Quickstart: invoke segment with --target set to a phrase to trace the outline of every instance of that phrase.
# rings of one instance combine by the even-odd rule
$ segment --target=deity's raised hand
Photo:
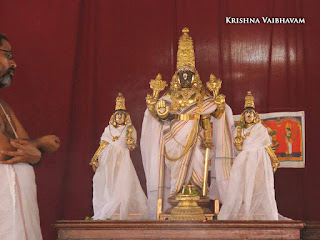
[[[160,118],[166,118],[168,116],[169,112],[169,106],[167,106],[165,101],[162,99],[158,101],[157,104],[157,113]]]

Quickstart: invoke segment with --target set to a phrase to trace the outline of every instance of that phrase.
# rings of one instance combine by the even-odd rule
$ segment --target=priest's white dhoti
[[[38,206],[37,201],[37,196],[35,178],[33,167],[26,163],[20,163],[12,165],[0,164],[0,202],[0,240],[40,240],[42,239]]]

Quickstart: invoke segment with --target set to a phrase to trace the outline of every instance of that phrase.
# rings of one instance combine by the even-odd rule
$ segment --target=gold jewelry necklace
[[[243,134],[242,138],[245,139],[249,136],[250,136],[250,132],[251,132],[254,126],[254,123],[248,133],[244,134],[244,129],[242,129],[243,133]]]
[[[115,136],[113,136],[110,129],[112,127],[109,127],[109,131],[112,138],[112,140],[113,142],[119,139],[119,138],[122,134],[125,128],[126,127],[123,128],[120,134],[121,135]]]

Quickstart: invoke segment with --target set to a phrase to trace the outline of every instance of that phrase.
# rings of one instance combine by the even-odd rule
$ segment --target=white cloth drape
[[[114,219],[118,219],[122,220],[129,219],[144,219],[148,217],[147,201],[146,197],[142,189],[138,178],[130,157],[129,151],[126,145],[126,136],[127,126],[121,126],[116,128],[110,124],[105,130],[101,138],[101,141],[106,141],[108,144],[101,153],[99,157],[99,165],[93,178],[93,204],[94,214],[93,219],[97,220]],[[120,136],[118,140],[112,141],[113,136]]]
[[[225,199],[218,217],[219,220],[278,220],[278,212],[275,197],[273,171],[270,158],[265,148],[272,144],[266,128],[261,123],[257,123],[251,128],[245,129],[244,134],[250,131],[250,135],[244,140],[243,149],[238,155],[234,161],[231,172]]]
[[[17,163],[19,164],[10,165],[0,164],[0,201],[1,199],[0,208],[0,240],[41,240],[42,238],[40,226],[39,209],[38,211],[37,196],[35,178],[33,167],[25,163]]]

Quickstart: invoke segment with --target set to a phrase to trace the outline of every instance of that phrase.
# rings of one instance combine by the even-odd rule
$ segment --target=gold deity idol
[[[108,133],[111,137],[112,142],[116,141],[120,138],[122,134],[126,135],[126,144],[129,150],[134,150],[136,146],[136,141],[133,136],[133,134],[137,134],[136,133],[131,121],[130,115],[126,110],[125,103],[125,99],[122,94],[123,93],[119,93],[117,98],[116,99],[115,113],[111,116],[109,123],[109,125],[115,127],[113,128],[118,129],[120,127],[125,125],[125,127],[121,130],[119,134],[112,135],[112,133],[109,126],[109,131]],[[104,140],[101,140],[99,148],[97,150],[91,160],[90,164],[95,172],[99,165],[98,160],[100,154],[103,150],[108,144],[108,142]]]
[[[244,110],[241,115],[240,118],[240,126],[237,126],[237,134],[234,140],[236,149],[241,152],[243,144],[247,137],[249,137],[251,132],[253,129],[255,124],[260,123],[260,119],[259,115],[255,110],[254,98],[251,92],[252,91],[248,91],[246,96],[245,99],[245,103]],[[272,164],[273,171],[275,172],[280,165],[280,163],[276,155],[272,149],[271,145],[265,148],[270,157]]]
[[[183,149],[179,154],[174,156],[167,151],[166,145],[163,152],[166,160],[174,162],[192,158],[193,150],[197,142],[201,138],[201,147],[205,150],[205,154],[203,174],[203,180],[200,176],[198,183],[201,182],[202,186],[197,187],[202,192],[201,196],[206,197],[208,188],[207,183],[208,176],[209,152],[213,145],[212,140],[212,129],[210,121],[211,115],[219,120],[225,111],[225,96],[218,93],[221,86],[221,80],[211,74],[206,86],[214,94],[211,96],[202,83],[198,72],[195,66],[195,56],[192,37],[190,37],[188,28],[182,29],[182,35],[179,40],[177,56],[177,69],[172,78],[169,90],[159,99],[159,93],[164,90],[167,85],[160,74],[150,81],[150,87],[153,91],[152,95],[148,94],[146,98],[147,107],[152,116],[161,123],[169,127],[168,133],[164,130],[168,139],[173,138]],[[188,122],[190,119],[193,123],[193,127],[187,130],[178,130],[188,132],[186,139],[181,142],[176,139],[177,123]],[[162,207],[163,189],[160,189],[158,198],[157,217],[162,213]],[[159,186],[163,185],[163,171],[164,166],[160,166]],[[170,194],[176,197],[181,190],[183,184],[181,183],[177,187],[175,192]],[[205,110],[207,106],[215,106],[214,110],[210,111]]]

